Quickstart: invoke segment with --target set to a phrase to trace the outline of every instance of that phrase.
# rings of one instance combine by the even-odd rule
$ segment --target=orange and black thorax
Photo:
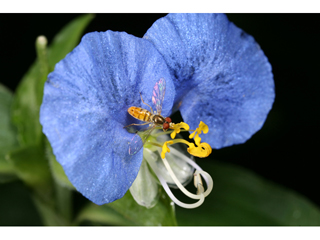
[[[160,115],[154,115],[151,117],[153,122],[158,125],[164,125],[162,124],[166,122],[165,121],[164,117],[163,117]]]

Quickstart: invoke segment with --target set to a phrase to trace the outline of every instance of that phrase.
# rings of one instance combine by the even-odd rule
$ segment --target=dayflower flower
[[[235,144],[243,143],[261,128],[274,101],[274,84],[270,64],[257,43],[252,38],[234,25],[222,14],[169,14],[154,23],[142,39],[122,32],[95,32],[86,34],[76,48],[57,64],[54,71],[49,74],[45,87],[43,101],[40,112],[40,119],[43,129],[51,144],[55,155],[72,184],[86,197],[97,204],[109,203],[122,197],[129,190],[138,203],[151,208],[157,200],[157,180],[148,169],[149,165],[173,201],[181,206],[189,208],[199,206],[210,192],[213,185],[211,177],[205,172],[190,158],[175,147],[179,143],[186,144],[189,153],[201,157],[209,155],[212,147],[217,149]],[[153,132],[142,149],[133,155],[128,152],[128,145],[134,135],[124,127],[134,123],[140,123],[128,114],[127,109],[132,106],[143,107],[139,92],[147,105],[152,105],[152,93],[155,83],[162,78],[166,80],[166,88],[161,115],[166,117],[179,109],[185,123],[173,123],[167,133],[171,133],[171,138],[162,132]],[[172,195],[168,186],[178,186],[184,193],[199,202],[190,205],[182,203]],[[185,130],[194,129],[189,138],[194,138],[195,144],[176,137],[182,127]],[[198,194],[190,193],[183,187],[192,177]],[[208,183],[205,191],[200,175]]]

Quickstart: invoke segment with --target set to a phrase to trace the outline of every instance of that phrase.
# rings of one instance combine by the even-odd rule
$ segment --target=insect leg
[[[144,102],[142,96],[140,91],[140,93],[141,99],[144,104],[150,107],[152,115],[154,113],[152,107],[146,103]]]
[[[142,126],[143,125],[150,124],[150,122],[146,122],[141,124],[135,124],[135,123],[122,127],[125,128],[126,128],[133,125],[137,125]]]
[[[151,133],[155,128],[155,125],[152,126],[146,130],[145,131],[136,133],[132,139],[129,144],[129,151],[128,151],[130,155],[133,155],[137,153],[143,146],[147,139]]]

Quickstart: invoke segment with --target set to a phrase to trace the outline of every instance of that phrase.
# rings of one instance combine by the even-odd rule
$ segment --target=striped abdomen
[[[139,120],[147,122],[151,122],[152,121],[151,118],[152,115],[151,112],[145,109],[138,107],[131,107],[129,108],[128,109],[128,113],[135,118]]]

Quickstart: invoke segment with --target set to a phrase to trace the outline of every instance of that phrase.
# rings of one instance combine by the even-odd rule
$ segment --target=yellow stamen
[[[161,157],[163,159],[165,158],[165,154],[166,152],[170,152],[170,150],[167,145],[168,144],[172,145],[176,143],[183,143],[187,145],[188,145],[187,152],[188,150],[188,153],[197,157],[203,158],[208,156],[211,154],[212,150],[211,146],[207,143],[201,143],[196,146],[194,143],[190,143],[187,141],[183,139],[174,139],[176,140],[167,141],[163,144],[162,148]]]
[[[201,137],[200,139],[199,134],[201,134],[201,130],[204,134],[208,133],[209,129],[207,125],[201,121],[200,122],[199,127],[191,134],[189,136],[190,139],[194,138],[195,142],[197,146],[200,144],[201,140]]]
[[[189,146],[188,150],[187,148],[188,153],[189,153],[194,156],[202,158],[209,156],[211,154],[212,150],[211,146],[207,143],[199,143],[197,147],[192,143],[190,143]]]
[[[169,128],[172,129],[173,129],[173,131],[170,135],[173,140],[175,138],[177,133],[180,133],[180,129],[183,128],[186,130],[189,130],[189,125],[183,122],[181,122],[177,124],[171,124],[173,125]]]
[[[165,158],[165,154],[166,152],[170,152],[170,150],[167,145],[168,144],[173,144],[173,141],[167,141],[163,144],[162,148],[161,157],[163,160]]]
[[[211,146],[207,143],[201,143],[201,139],[199,135],[202,131],[205,135],[209,130],[208,126],[201,121],[198,128],[191,134],[189,136],[190,139],[194,138],[195,144],[189,142],[183,139],[174,139],[175,138],[177,133],[180,133],[181,128],[184,128],[185,130],[189,130],[189,125],[183,122],[176,124],[172,124],[170,128],[174,131],[169,135],[175,140],[165,141],[162,147],[161,158],[164,159],[165,157],[166,152],[170,152],[170,150],[167,145],[169,144],[171,145],[177,143],[183,143],[187,145],[188,145],[188,147],[187,151],[192,155],[202,158],[209,156],[211,154],[212,150]]]

